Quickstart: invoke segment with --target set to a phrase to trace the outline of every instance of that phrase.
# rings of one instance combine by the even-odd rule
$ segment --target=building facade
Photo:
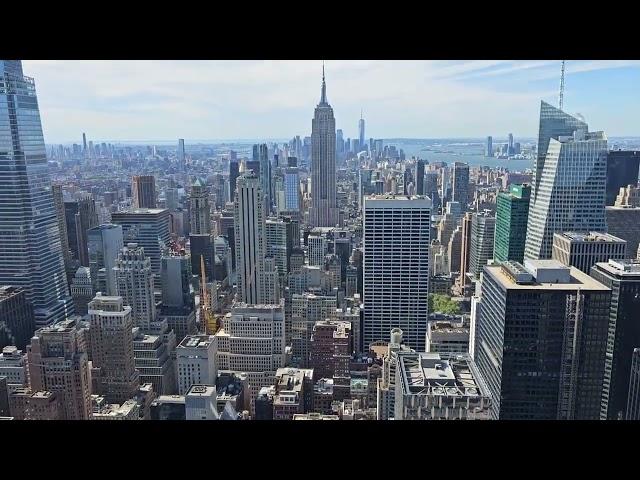
[[[530,185],[511,185],[509,192],[500,192],[497,198],[495,236],[493,258],[497,262],[512,260],[519,262],[523,262],[531,189]]]

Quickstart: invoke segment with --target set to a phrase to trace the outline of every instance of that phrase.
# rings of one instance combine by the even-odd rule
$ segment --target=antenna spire
[[[560,81],[559,102],[559,109],[562,110],[563,108],[563,102],[565,83],[565,60],[563,60],[561,66],[561,77]]]
[[[323,59],[322,70],[322,82],[321,99],[320,103],[327,103],[326,96],[326,91],[325,74],[324,65],[324,61]]]

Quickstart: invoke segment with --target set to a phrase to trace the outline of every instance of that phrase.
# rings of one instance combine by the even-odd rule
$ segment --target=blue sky
[[[286,138],[309,135],[314,108],[319,99],[322,61],[46,61],[24,60],[24,74],[35,78],[46,143],[80,141],[83,130],[93,140],[154,140],[197,139]],[[422,138],[504,136],[511,131],[517,137],[535,137],[540,99],[557,105],[561,61],[498,61],[484,60],[462,61],[327,61],[326,65],[327,96],[335,111],[337,128],[342,128],[346,137],[355,137],[361,108],[367,123],[366,138]],[[640,61],[566,61],[565,112],[583,114],[592,129],[605,131],[609,136],[640,136],[638,113],[640,109]]]

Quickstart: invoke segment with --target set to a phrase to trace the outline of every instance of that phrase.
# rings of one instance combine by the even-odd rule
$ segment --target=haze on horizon
[[[84,131],[89,139],[115,141],[148,140],[175,142],[177,138],[194,139],[288,139],[296,135],[310,135],[313,110],[320,97],[322,61],[135,61],[23,60],[24,73],[35,80],[46,143],[79,142]],[[561,61],[499,61],[483,60],[461,61],[329,61],[325,62],[328,100],[335,112],[336,127],[344,131],[344,137],[356,138],[361,108],[366,122],[366,138],[481,138],[487,135],[501,138],[512,132],[515,137],[537,137],[540,99],[557,106]],[[566,61],[564,110],[571,114],[582,113],[592,130],[604,130],[608,136],[639,136],[637,112],[640,108],[640,61]]]

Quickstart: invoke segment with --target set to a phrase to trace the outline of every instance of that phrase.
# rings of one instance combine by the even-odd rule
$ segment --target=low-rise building
[[[0,354],[0,377],[6,377],[7,389],[9,394],[19,388],[27,386],[27,355],[13,346],[5,346]]]
[[[55,392],[47,391],[39,391],[33,392],[28,388],[18,388],[11,393],[9,397],[9,408],[12,417],[16,420],[58,420],[63,419],[63,411],[59,396]]]

